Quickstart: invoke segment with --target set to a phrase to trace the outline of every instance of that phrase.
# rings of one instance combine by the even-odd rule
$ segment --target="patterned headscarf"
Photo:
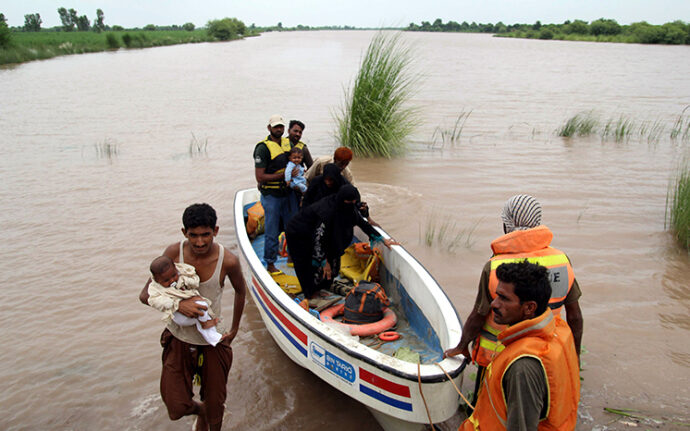
[[[516,195],[508,199],[505,204],[502,212],[501,217],[505,226],[506,234],[516,230],[524,230],[536,227],[541,224],[542,210],[540,203],[533,197],[529,195],[521,194],[523,195]]]

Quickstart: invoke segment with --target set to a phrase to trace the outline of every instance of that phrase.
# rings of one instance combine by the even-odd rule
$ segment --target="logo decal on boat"
[[[341,359],[313,341],[310,344],[309,355],[313,361],[337,376],[341,379],[351,384],[355,382],[356,376],[354,367],[349,363]]]

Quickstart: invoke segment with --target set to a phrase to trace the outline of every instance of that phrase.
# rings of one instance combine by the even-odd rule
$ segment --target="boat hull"
[[[439,366],[432,364],[411,364],[381,353],[362,344],[355,338],[334,327],[329,326],[310,315],[285,294],[269,275],[254,251],[244,229],[243,206],[259,199],[258,190],[239,191],[235,199],[235,226],[242,254],[252,273],[250,291],[268,331],[281,349],[291,359],[337,389],[367,406],[385,429],[419,429],[431,419],[434,423],[443,422],[455,414],[459,403],[458,394]],[[439,301],[438,292],[425,286],[422,292],[417,292],[407,299],[421,301],[433,301],[437,305],[419,304],[419,310],[437,314],[430,317],[431,324],[438,333],[439,342],[444,348],[457,344],[461,335],[461,325],[455,311],[445,295]],[[387,283],[396,284],[406,292],[414,289],[404,286],[405,281],[416,279],[404,273],[422,271],[440,292],[440,288],[415,259],[418,268],[401,258],[405,255],[411,258],[401,247],[395,247],[397,254],[383,249],[387,270]],[[456,359],[444,359],[440,363],[460,388],[464,363]]]

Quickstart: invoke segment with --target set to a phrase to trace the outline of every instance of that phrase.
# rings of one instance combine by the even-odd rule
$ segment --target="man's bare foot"
[[[267,265],[267,270],[269,273],[269,274],[273,273],[278,272],[278,268],[272,263]]]

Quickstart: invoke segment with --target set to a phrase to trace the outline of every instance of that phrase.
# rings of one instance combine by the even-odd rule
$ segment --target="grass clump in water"
[[[685,107],[672,127],[670,136],[672,140],[681,140],[685,141],[690,140],[690,118],[686,117],[686,112],[690,106],[689,105]]]
[[[202,141],[198,140],[192,132],[192,138],[190,142],[188,150],[189,156],[193,158],[198,156],[207,155],[208,137]]]
[[[410,71],[413,55],[411,48],[401,40],[401,33],[389,34],[379,32],[374,36],[366,52],[352,88],[346,92],[346,102],[336,119],[338,126],[338,138],[340,145],[350,148],[358,156],[371,157],[376,156],[391,157],[405,152],[407,139],[419,124],[418,110],[407,105],[421,76]]]
[[[630,137],[633,133],[634,127],[632,120],[622,115],[617,120],[609,119],[601,133],[602,142],[611,137],[618,143],[629,141]]]
[[[599,124],[598,120],[594,115],[592,111],[587,112],[582,112],[577,114],[568,120],[561,128],[557,130],[557,135],[562,137],[585,136],[595,134]]]
[[[107,139],[102,142],[97,143],[94,145],[96,152],[97,158],[102,159],[107,159],[111,160],[117,157],[119,153],[118,145]]]
[[[690,251],[690,167],[686,163],[678,172],[674,182],[671,186],[667,195],[667,221],[676,238],[681,245]]]
[[[460,246],[469,249],[477,242],[474,237],[474,233],[479,224],[480,220],[465,228],[460,228],[454,220],[448,216],[443,216],[436,213],[432,213],[427,218],[423,234],[420,227],[420,240],[428,247],[438,247],[453,254]]]
[[[436,143],[440,141],[441,147],[445,147],[446,143],[449,143],[452,147],[459,141],[465,124],[472,111],[462,111],[458,116],[452,129],[444,129],[439,126],[436,128],[432,136],[432,142],[431,146],[436,146]]]
[[[649,123],[645,122],[640,126],[639,133],[640,140],[646,139],[648,144],[655,144],[659,142],[664,132],[665,128],[662,122],[658,119],[653,122]]]

